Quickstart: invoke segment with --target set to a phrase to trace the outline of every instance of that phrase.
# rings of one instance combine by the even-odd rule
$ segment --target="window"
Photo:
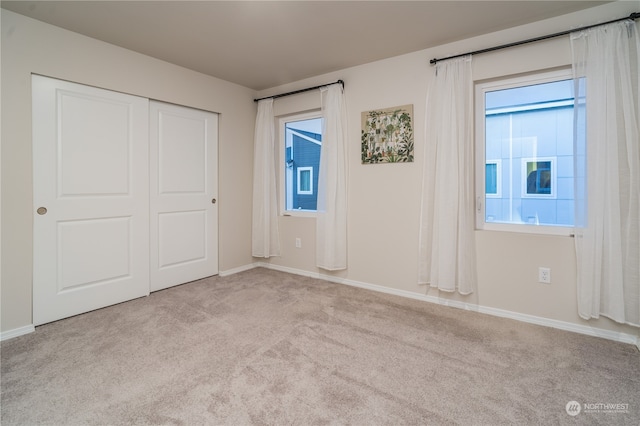
[[[284,160],[281,166],[283,209],[287,214],[303,215],[315,212],[317,208],[317,176],[313,176],[319,169],[320,155],[322,144],[322,119],[319,112],[314,112],[280,118],[280,132],[282,140],[281,150]]]
[[[501,159],[496,159],[494,160],[487,160],[485,166],[485,193],[488,198],[500,198],[501,196],[502,183],[501,170]]]
[[[574,210],[573,111],[574,107],[573,82],[569,70],[481,83],[476,86],[477,169],[478,228],[532,232],[568,234],[574,223]]]
[[[297,194],[308,195],[313,195],[313,167],[297,167]]]
[[[556,187],[555,178],[555,159],[551,158],[523,158],[521,168],[522,174],[521,178],[522,184],[522,197],[537,198],[551,198],[555,197],[555,191]]]

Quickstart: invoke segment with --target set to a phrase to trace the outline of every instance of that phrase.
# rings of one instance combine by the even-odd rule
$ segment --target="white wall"
[[[485,231],[476,231],[479,282],[477,293],[467,297],[436,292],[417,285],[417,256],[421,182],[424,150],[424,122],[426,90],[434,71],[429,63],[430,59],[548,34],[629,15],[638,9],[638,2],[617,2],[569,15],[331,73],[263,91],[257,95],[264,96],[343,79],[347,85],[345,90],[349,124],[349,161],[348,270],[332,274],[344,280],[381,286],[394,290],[413,292],[557,321],[637,336],[638,328],[617,324],[605,318],[586,322],[577,316],[574,239],[568,237]],[[415,163],[405,164],[362,165],[360,159],[360,112],[406,104],[414,104]],[[565,37],[475,56],[473,63],[474,80],[480,81],[536,71],[571,66],[570,38]],[[313,273],[322,272],[315,267],[315,220],[311,218],[290,217],[282,216],[280,220],[282,256],[268,260],[274,267]],[[319,93],[312,92],[278,99],[274,103],[275,115],[283,115],[319,107]],[[538,266],[550,267],[552,271],[552,285],[537,283]],[[302,238],[302,248],[295,248],[295,238]]]
[[[255,109],[252,90],[58,28],[2,9],[2,133],[2,214],[2,232],[1,331],[15,330],[32,324],[32,161],[31,134],[31,73],[43,75],[220,113],[219,141],[219,233],[220,271],[230,270],[251,263],[250,249],[252,164]]]

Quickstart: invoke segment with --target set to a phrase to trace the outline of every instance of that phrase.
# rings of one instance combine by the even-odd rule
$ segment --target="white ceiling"
[[[431,47],[600,5],[606,1],[450,1],[2,1],[3,8],[79,33],[257,90],[268,88],[337,70]]]

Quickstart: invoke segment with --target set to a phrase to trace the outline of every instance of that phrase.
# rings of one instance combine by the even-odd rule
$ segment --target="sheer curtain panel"
[[[618,322],[640,326],[640,200],[639,101],[640,79],[639,75],[640,43],[637,24],[632,21],[622,21],[575,33],[571,37],[574,76],[578,90],[576,96],[577,123],[586,124],[586,131],[576,128],[576,155],[585,161],[576,163],[576,242],[579,315],[585,319],[606,316]]]
[[[426,111],[426,143],[423,174],[421,219],[419,241],[419,283],[429,285],[443,291],[470,294],[476,289],[476,275],[474,205],[473,88],[471,64],[471,56],[461,58],[440,62],[435,67],[435,75],[428,89]]]
[[[273,99],[259,100],[255,127],[254,148],[253,202],[252,219],[252,256],[266,258],[280,255],[280,249],[278,223],[278,204],[276,188],[275,145],[275,128],[273,110]]]
[[[328,270],[341,270],[347,268],[347,151],[346,146],[347,124],[346,110],[342,85],[335,84],[321,88],[321,97],[323,124],[322,144],[318,185],[316,231],[316,265],[320,268]]]

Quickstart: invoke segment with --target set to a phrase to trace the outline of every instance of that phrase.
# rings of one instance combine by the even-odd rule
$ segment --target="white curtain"
[[[477,280],[476,271],[474,216],[474,188],[473,89],[471,56],[437,63],[435,73],[428,90],[426,110],[426,143],[423,174],[421,219],[419,241],[419,283],[429,285],[443,291],[467,294],[474,292]]]
[[[606,316],[618,322],[640,326],[640,202],[639,103],[640,79],[639,75],[640,43],[637,25],[632,21],[623,21],[575,33],[571,37],[574,76],[579,89],[576,98],[577,123],[586,125],[586,132],[575,129],[577,159],[584,159],[584,164],[578,163],[576,169],[576,241],[579,315],[586,319]]]
[[[338,84],[322,87],[321,92],[322,115],[323,119],[322,144],[318,182],[316,232],[316,266],[328,270],[339,270],[347,268],[347,151],[346,143],[347,133],[347,123],[346,110],[342,86]]]
[[[273,110],[273,99],[259,100],[255,127],[254,148],[253,199],[252,220],[252,256],[257,257],[262,257],[266,258],[280,255],[280,248],[278,224],[278,204],[276,188],[275,145],[275,128]]]

